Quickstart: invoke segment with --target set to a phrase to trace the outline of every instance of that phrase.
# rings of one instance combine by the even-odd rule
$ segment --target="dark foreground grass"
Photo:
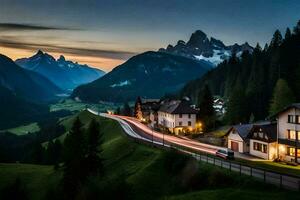
[[[289,198],[297,199],[299,195],[293,192],[280,190],[273,186],[266,185],[251,178],[246,176],[242,176],[207,164],[202,164],[183,155],[158,149],[148,146],[136,143],[127,137],[117,122],[107,119],[95,116],[87,112],[81,112],[78,116],[83,123],[87,126],[91,119],[95,118],[100,124],[104,140],[102,157],[104,158],[105,170],[105,176],[92,178],[90,183],[92,190],[98,192],[103,199],[209,199],[266,199],[279,200]],[[0,164],[0,189],[14,182],[16,177],[20,177],[21,181],[26,185],[31,199],[35,200],[44,199],[50,188],[59,187],[59,182],[62,174],[61,169],[56,171],[52,166],[29,165],[23,164]],[[75,117],[70,117],[62,122],[67,129],[70,128]]]

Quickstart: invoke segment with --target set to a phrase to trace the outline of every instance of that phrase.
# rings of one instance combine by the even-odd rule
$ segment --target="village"
[[[227,127],[221,137],[217,137],[212,134],[203,132],[203,128],[204,124],[198,116],[199,110],[196,106],[191,104],[188,98],[184,98],[180,100],[172,100],[146,99],[138,98],[135,106],[140,112],[135,113],[135,117],[143,123],[155,130],[166,134],[170,134],[179,137],[189,137],[205,143],[210,143],[215,140],[222,141],[216,144],[226,148],[245,158],[254,158],[271,161],[281,162],[290,165],[296,166],[300,161],[300,150],[299,146],[300,134],[300,104],[291,104],[266,120],[247,124],[238,124]],[[216,98],[213,106],[217,115],[221,115],[225,113],[224,101],[220,99]]]

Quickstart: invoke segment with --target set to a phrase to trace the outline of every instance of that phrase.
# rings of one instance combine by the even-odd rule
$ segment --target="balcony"
[[[288,139],[278,138],[278,142],[279,144],[283,144],[295,147],[300,147],[300,141]]]

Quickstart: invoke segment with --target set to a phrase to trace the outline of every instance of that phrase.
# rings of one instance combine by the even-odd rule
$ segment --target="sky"
[[[176,44],[179,39],[187,41],[192,33],[197,30],[201,30],[208,35],[221,40],[227,45],[231,44],[248,42],[253,46],[259,41],[262,45],[270,40],[274,31],[278,29],[284,32],[287,27],[293,27],[300,18],[300,0],[294,0],[172,0],[0,0],[0,52],[14,59],[30,56],[40,49],[56,57],[62,54],[68,59],[93,66],[108,71],[125,61],[136,54],[151,50],[155,51],[170,44]]]

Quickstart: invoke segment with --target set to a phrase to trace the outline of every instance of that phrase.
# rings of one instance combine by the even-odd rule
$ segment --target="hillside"
[[[103,153],[105,168],[105,175],[100,179],[90,181],[92,190],[98,194],[99,198],[110,199],[161,199],[165,197],[172,199],[218,199],[222,196],[225,199],[231,199],[242,194],[247,195],[247,199],[257,199],[258,196],[268,200],[282,200],[288,198],[295,198],[299,194],[293,192],[281,190],[261,183],[247,177],[234,176],[233,172],[225,171],[209,165],[199,164],[180,154],[176,154],[140,144],[134,142],[126,136],[117,122],[99,117],[95,117],[101,125],[101,131],[104,135]],[[57,199],[55,190],[60,187],[59,180],[61,177],[61,170],[56,170],[51,166],[32,165],[22,164],[0,164],[0,190],[14,181],[18,176],[27,189],[31,200],[46,198]],[[95,116],[87,112],[81,112],[78,116],[85,125]],[[70,127],[75,117],[70,117],[65,123],[66,127]]]
[[[55,99],[57,94],[63,92],[56,86],[46,78],[34,72],[29,71],[22,68],[17,65],[9,58],[4,55],[0,55],[0,86],[8,89],[12,93],[20,98],[23,98],[29,101],[38,102],[43,101],[47,101]]]
[[[159,98],[165,94],[174,92],[182,88],[186,82],[202,75],[210,69],[210,65],[203,61],[198,61],[180,56],[157,52],[147,52],[138,55],[131,58],[123,64],[115,68],[109,73],[92,83],[80,86],[73,91],[72,98],[73,98],[91,102],[104,101],[121,102],[133,100],[138,96],[149,98]]]
[[[284,38],[278,30],[274,33],[271,42],[262,49],[258,43],[252,54],[245,52],[241,55],[241,58],[234,57],[222,63],[217,67],[201,77],[188,83],[181,92],[182,96],[188,95],[195,101],[197,101],[198,95],[206,83],[214,95],[218,95],[224,97],[229,100],[227,116],[230,123],[248,122],[250,115],[254,114],[255,120],[260,120],[264,119],[268,116],[274,88],[278,79],[282,79],[286,81],[295,98],[293,101],[300,102],[300,85],[299,81],[300,73],[300,20],[292,32],[288,28]]]
[[[83,65],[66,60],[64,56],[60,56],[60,58],[56,60],[55,58],[50,55],[39,50],[33,57],[17,59],[16,62],[18,65],[26,69],[33,71],[46,77],[59,87],[64,90],[72,90],[77,86],[83,84],[88,83],[104,75],[105,73],[104,71],[94,68],[92,68],[86,65]]]
[[[36,104],[23,99],[18,97],[9,90],[7,88],[0,86],[0,108],[1,112],[0,119],[0,129],[2,129],[16,126],[17,125],[22,122],[23,123],[33,121],[38,119],[42,116],[46,114],[49,110],[47,106]]]

